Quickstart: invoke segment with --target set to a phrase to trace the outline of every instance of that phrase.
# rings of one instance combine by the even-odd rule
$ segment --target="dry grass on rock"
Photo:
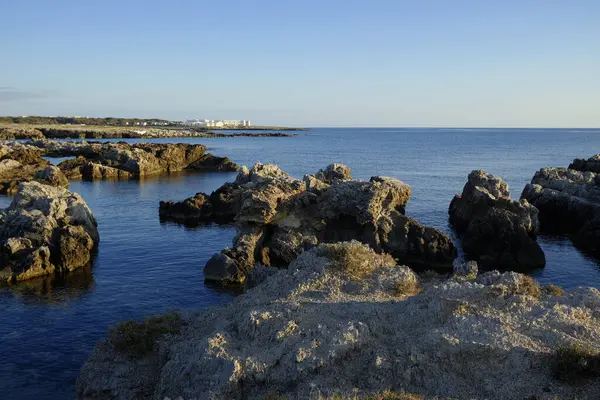
[[[329,244],[322,244],[317,249],[317,255],[329,258],[332,262],[334,268],[345,273],[355,280],[361,280],[366,276],[370,275],[377,269],[381,267],[387,266],[391,267],[396,265],[394,258],[387,254],[379,254],[360,242],[353,240],[354,241]]]
[[[180,334],[183,321],[180,314],[175,312],[171,312],[164,315],[147,318],[143,322],[131,321],[122,322],[118,326],[109,328],[108,339],[117,352],[125,353],[133,358],[140,358],[153,351],[157,341],[166,334]]]

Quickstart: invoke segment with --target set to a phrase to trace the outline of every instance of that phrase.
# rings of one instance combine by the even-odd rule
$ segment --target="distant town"
[[[0,123],[17,124],[42,124],[83,125],[127,126],[183,126],[213,128],[246,128],[252,126],[251,121],[247,120],[220,120],[198,119],[190,119],[183,121],[156,119],[123,118],[107,117],[102,118],[78,116],[18,116],[14,117],[8,116],[0,116]]]

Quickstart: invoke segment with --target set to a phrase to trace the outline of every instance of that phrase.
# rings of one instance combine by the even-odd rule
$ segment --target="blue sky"
[[[232,119],[251,119],[253,123],[307,126],[600,127],[600,0],[409,1],[393,0],[216,1],[150,0],[90,1],[0,0],[2,23],[0,30],[0,115],[66,115]]]

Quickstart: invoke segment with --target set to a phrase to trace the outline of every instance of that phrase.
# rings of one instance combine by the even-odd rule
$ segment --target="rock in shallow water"
[[[456,195],[449,206],[450,223],[462,237],[462,244],[467,257],[476,261],[484,268],[493,269],[528,270],[545,266],[545,255],[536,240],[536,235],[539,229],[538,210],[525,200],[517,201],[511,201],[508,186],[501,178],[480,170],[475,170],[470,173],[461,195]]]
[[[182,398],[186,399],[343,398],[368,397],[387,390],[398,393],[412,393],[427,398],[456,399],[599,398],[598,379],[583,379],[576,386],[557,380],[552,369],[556,349],[580,346],[598,353],[600,291],[590,288],[577,289],[567,295],[556,296],[542,290],[529,277],[514,273],[489,273],[474,280],[421,282],[421,292],[404,290],[418,283],[409,267],[391,265],[389,256],[376,254],[353,243],[342,243],[330,247],[322,244],[304,253],[286,269],[267,273],[258,285],[227,305],[189,316],[180,334],[163,337],[147,357],[136,359],[116,350],[107,342],[100,342],[82,369],[77,384],[78,399]],[[340,260],[339,254],[353,262],[351,275]],[[356,266],[364,271],[357,279]]]
[[[36,182],[20,183],[19,189],[10,206],[0,213],[0,281],[14,282],[71,270],[84,266],[90,261],[92,249],[99,243],[99,237],[96,220],[87,205],[79,195],[62,188],[53,187]]]
[[[250,170],[242,168],[234,183],[228,183],[210,195],[200,193],[179,203],[161,202],[159,212],[161,218],[186,223],[207,221],[236,222],[238,233],[231,249],[222,250],[226,258],[214,256],[207,268],[204,278],[225,283],[243,283],[247,274],[257,262],[272,266],[286,266],[304,251],[322,242],[329,243],[355,239],[368,244],[378,251],[386,251],[406,263],[432,268],[450,269],[456,252],[450,238],[434,228],[425,227],[403,214],[411,193],[410,186],[396,179],[385,177],[372,177],[369,182],[352,181],[348,166],[333,164],[313,175],[306,175],[303,180],[294,179],[275,165],[258,163]]]
[[[547,233],[571,234],[575,244],[600,258],[600,243],[598,239],[600,235],[600,174],[598,176],[600,155],[596,155],[586,160],[582,159],[575,159],[568,168],[544,168],[537,172],[532,179],[531,184],[526,185],[521,196],[539,208],[541,227]]]

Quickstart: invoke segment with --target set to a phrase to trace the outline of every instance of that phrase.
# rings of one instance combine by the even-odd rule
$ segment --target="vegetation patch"
[[[417,394],[405,393],[397,393],[389,390],[385,390],[385,391],[378,393],[374,395],[368,396],[363,399],[368,400],[422,400],[425,398],[422,396]]]
[[[396,294],[404,296],[413,296],[420,293],[420,286],[418,280],[410,279],[400,279],[396,282],[395,286]]]
[[[329,258],[332,262],[333,267],[338,270],[342,271],[355,279],[360,280],[366,276],[370,275],[378,268],[384,266],[395,266],[396,263],[392,256],[385,254],[379,254],[375,252],[368,246],[360,242],[355,240],[348,242],[337,243],[331,244],[324,244],[317,247],[317,255]]]
[[[558,379],[571,383],[584,379],[595,378],[600,377],[600,354],[588,346],[579,344],[569,347],[564,347],[559,349],[554,356],[553,369],[554,376]]]
[[[536,298],[540,298],[541,294],[541,287],[532,277],[524,275],[521,280],[521,281],[517,286],[514,292],[514,295],[525,295],[530,296]]]
[[[555,296],[561,296],[565,294],[565,291],[561,288],[558,286],[551,284],[549,284],[544,287],[544,291],[548,294]]]
[[[180,334],[184,322],[179,313],[172,312],[164,315],[150,317],[141,322],[133,321],[122,322],[118,326],[109,328],[108,339],[116,351],[126,354],[134,358],[140,358],[153,351],[158,340],[165,335],[170,334]]]

